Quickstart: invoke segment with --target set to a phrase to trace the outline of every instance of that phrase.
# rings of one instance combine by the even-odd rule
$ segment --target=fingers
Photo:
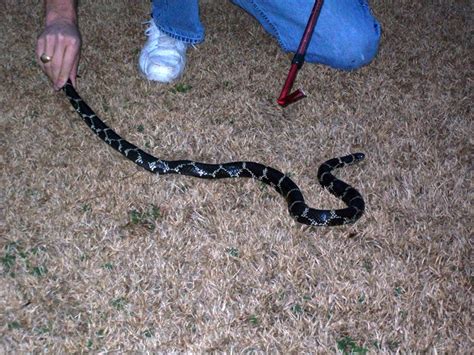
[[[58,65],[58,72],[53,75],[57,79],[53,83],[56,90],[58,90],[63,87],[66,83],[69,77],[74,84],[77,74],[78,60],[77,49],[73,44],[69,43],[65,47],[59,48],[55,51],[55,55],[62,56],[61,61]]]
[[[43,63],[40,57],[44,54],[50,57],[52,57],[52,56],[54,52],[54,47],[48,51],[46,38],[42,37],[40,37],[37,42],[36,52],[37,62],[40,66],[43,71],[49,76],[48,71],[49,73],[49,69],[50,65],[46,66],[47,63]]]
[[[54,36],[48,33],[44,33],[38,40],[37,45],[37,59],[39,64],[41,68],[54,84],[54,65],[58,66],[57,65],[58,59],[57,53],[55,56],[56,39]],[[45,63],[41,60],[41,56],[44,54],[51,58],[50,62]]]
[[[67,24],[57,24],[48,26],[38,39],[36,51],[39,65],[51,81],[55,90],[59,90],[66,82],[69,78],[75,86],[80,54],[80,36],[76,26]],[[40,58],[43,53],[52,58],[50,62],[43,63]]]
[[[54,82],[56,75],[58,63],[60,66],[60,59],[57,51],[59,43],[55,39],[47,38],[45,42],[44,49],[44,53],[48,55],[51,59],[51,61],[43,64],[44,70],[47,75],[53,83],[54,87]]]
[[[77,56],[72,69],[69,79],[71,79],[71,81],[74,87],[76,87],[76,81],[78,69],[79,60],[79,56]]]

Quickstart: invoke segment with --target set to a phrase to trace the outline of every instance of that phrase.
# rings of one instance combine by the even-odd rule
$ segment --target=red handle
[[[323,0],[316,0],[312,10],[301,40],[298,49],[293,58],[291,66],[288,75],[277,102],[279,105],[284,107],[301,99],[307,96],[305,94],[301,89],[298,89],[289,95],[297,75],[297,73],[304,63],[305,54],[309,44],[323,4]]]
[[[294,82],[298,71],[298,68],[297,64],[292,64],[286,80],[279,97],[277,101],[280,106],[285,107],[290,104],[295,102],[305,97],[306,96],[302,90],[298,88],[294,93],[289,94],[289,92],[292,88]]]

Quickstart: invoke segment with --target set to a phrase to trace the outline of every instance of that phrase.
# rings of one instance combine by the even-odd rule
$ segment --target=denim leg
[[[369,63],[377,54],[381,33],[380,23],[373,16],[367,0],[325,0],[309,46],[306,55],[306,61],[324,64],[339,69],[350,70],[358,68]],[[290,52],[296,52],[314,4],[314,0],[231,0],[236,4],[254,16],[262,25],[267,32],[277,39],[283,50]]]
[[[200,20],[199,11],[198,0],[153,0],[152,15],[156,25],[160,30],[172,37],[187,43],[194,44],[202,42],[204,39],[204,28]]]

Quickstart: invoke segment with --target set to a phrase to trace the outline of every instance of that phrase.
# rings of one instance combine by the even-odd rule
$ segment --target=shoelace
[[[145,31],[145,35],[148,37],[152,37],[152,40],[157,42],[153,43],[154,47],[158,46],[158,44],[163,45],[174,45],[176,44],[176,40],[165,33],[164,33],[157,28],[155,24],[152,23],[152,21],[147,21],[142,24],[148,24],[149,26]]]
[[[150,20],[142,23],[150,26],[145,30],[145,35],[152,41],[151,46],[153,50],[160,47],[167,47],[171,46],[176,47],[178,46],[177,40],[169,36],[163,32],[158,29],[154,23]]]

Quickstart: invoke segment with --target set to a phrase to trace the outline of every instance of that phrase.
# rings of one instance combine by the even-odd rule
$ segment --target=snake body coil
[[[69,80],[63,89],[75,110],[92,130],[101,139],[136,164],[151,172],[159,175],[168,174],[181,174],[206,179],[237,178],[245,177],[257,180],[274,187],[276,191],[286,199],[290,215],[297,221],[304,224],[318,226],[332,226],[353,223],[362,216],[365,206],[363,198],[357,190],[332,175],[331,170],[361,161],[364,157],[364,153],[357,153],[329,160],[323,163],[319,168],[317,176],[321,185],[334,195],[346,203],[347,207],[342,209],[328,210],[323,210],[311,208],[305,203],[303,195],[299,188],[290,178],[274,168],[253,162],[245,161],[216,164],[209,164],[188,160],[169,161],[156,158],[122,138],[102,121],[80,96]]]

